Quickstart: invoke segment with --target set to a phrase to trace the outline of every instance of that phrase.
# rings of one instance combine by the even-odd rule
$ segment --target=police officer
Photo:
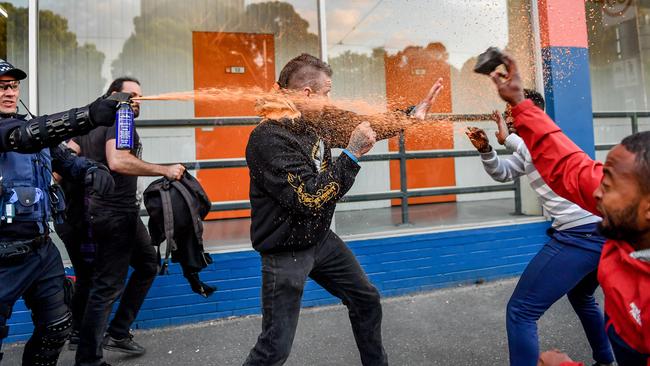
[[[0,342],[7,337],[9,328],[6,324],[11,315],[13,306],[21,296],[32,313],[34,332],[25,346],[22,361],[23,365],[56,365],[59,355],[70,329],[71,319],[64,290],[65,274],[60,254],[50,239],[48,223],[51,218],[57,219],[64,208],[61,191],[51,184],[52,173],[56,172],[66,179],[83,180],[99,191],[111,191],[113,180],[105,169],[88,160],[74,156],[61,142],[71,137],[85,133],[97,126],[113,124],[118,102],[101,98],[87,106],[27,120],[26,116],[16,114],[21,80],[27,77],[26,73],[5,61],[0,60],[0,297]]]

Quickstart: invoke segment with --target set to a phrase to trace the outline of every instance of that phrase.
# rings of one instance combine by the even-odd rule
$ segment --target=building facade
[[[84,104],[102,94],[112,79],[126,75],[139,78],[145,96],[189,92],[205,88],[259,88],[270,91],[285,62],[305,51],[327,60],[334,70],[332,99],[349,102],[349,106],[371,105],[379,112],[416,103],[438,77],[443,77],[445,88],[431,111],[445,115],[448,122],[427,124],[393,139],[379,142],[373,150],[346,202],[339,205],[333,229],[348,240],[372,279],[384,295],[404,294],[452,284],[518,275],[545,240],[546,221],[525,181],[513,184],[497,184],[486,175],[463,132],[467,126],[483,126],[491,137],[495,129],[485,116],[504,107],[489,79],[472,71],[477,56],[491,45],[507,50],[518,60],[526,86],[545,92],[550,116],[586,151],[602,160],[609,146],[635,130],[648,129],[650,77],[650,0],[383,0],[180,0],[13,0],[0,3],[0,56],[28,72],[29,78],[21,85],[23,100],[33,113],[46,114]],[[259,312],[259,260],[248,240],[248,169],[241,163],[248,135],[256,122],[251,100],[191,100],[143,101],[138,128],[144,144],[144,159],[155,163],[188,162],[219,209],[210,214],[205,237],[216,262],[206,271],[206,278],[221,288],[210,300],[192,295],[174,266],[170,275],[158,278],[137,323],[139,327],[161,326]],[[28,310],[17,307],[12,318],[12,339],[23,339],[31,327]],[[329,304],[335,300],[315,285],[306,290],[305,305]]]

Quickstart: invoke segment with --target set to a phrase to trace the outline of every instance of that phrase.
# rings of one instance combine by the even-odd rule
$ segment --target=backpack
[[[188,281],[193,291],[204,297],[209,296],[217,289],[199,280],[198,273],[213,262],[210,255],[204,251],[203,242],[203,220],[210,211],[211,202],[199,182],[186,171],[179,181],[172,181],[163,177],[152,182],[143,193],[145,207],[150,217],[148,225],[153,245],[159,246],[163,241],[167,241],[164,261],[159,274],[164,274],[168,272],[169,258],[175,263],[180,263],[184,276]]]

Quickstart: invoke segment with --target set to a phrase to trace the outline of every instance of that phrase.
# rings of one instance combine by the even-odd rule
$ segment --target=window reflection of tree
[[[1,12],[0,21],[0,58],[7,60],[7,41],[8,33],[7,26],[9,14],[6,9],[4,4],[0,4],[0,14]]]
[[[329,63],[334,71],[333,80],[333,89],[332,96],[341,98],[358,99],[381,103],[385,102],[386,88],[385,80],[384,61],[385,50],[382,48],[375,48],[370,55],[353,52],[348,50],[335,57],[329,58]]]
[[[39,10],[39,84],[40,108],[39,112],[44,113],[52,112],[70,106],[87,103],[89,95],[99,95],[106,81],[101,76],[101,68],[105,57],[103,53],[97,50],[95,45],[87,43],[80,45],[77,39],[77,35],[69,30],[68,21],[65,17],[48,10]],[[0,3],[3,8],[7,11],[6,26],[0,28],[0,38],[4,44],[2,48],[10,62],[25,67],[28,63],[27,57],[28,9],[24,7],[17,7],[9,3]]]
[[[274,34],[276,51],[276,75],[284,64],[297,55],[303,52],[318,54],[318,35],[308,32],[309,24],[289,3],[274,1],[250,4],[242,11],[235,7],[228,7],[225,2],[211,2],[212,6],[189,8],[182,2],[168,2],[161,6],[142,8],[155,9],[155,13],[144,12],[141,16],[134,18],[135,31],[125,43],[119,56],[112,64],[112,72],[114,76],[127,73],[139,76],[143,84],[152,86],[157,91],[174,91],[180,87],[191,88],[192,80],[192,64],[191,31],[242,32]],[[160,78],[164,73],[166,80]]]

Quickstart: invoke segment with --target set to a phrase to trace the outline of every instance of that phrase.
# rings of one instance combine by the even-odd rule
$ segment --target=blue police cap
[[[15,80],[22,80],[26,78],[27,74],[23,71],[20,69],[14,67],[13,65],[6,61],[2,59],[0,59],[0,76],[2,76],[6,75],[11,76],[15,78]]]

